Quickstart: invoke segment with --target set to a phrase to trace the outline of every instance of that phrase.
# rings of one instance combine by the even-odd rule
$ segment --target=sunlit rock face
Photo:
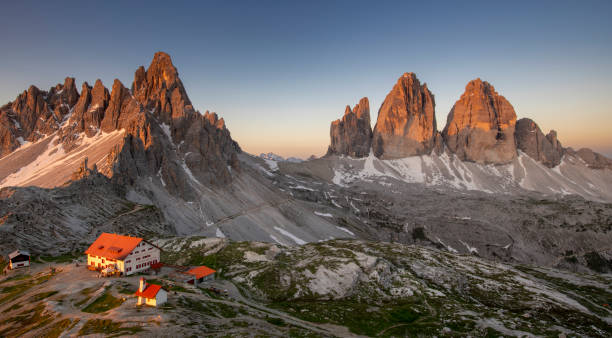
[[[429,154],[436,145],[436,135],[435,104],[434,97],[425,84],[421,85],[414,73],[405,73],[399,79],[385,99],[379,111],[377,122],[373,132],[373,140],[372,145],[374,153],[379,158],[386,159],[401,158],[416,155]]]
[[[462,96],[455,104],[449,113],[446,126],[442,133],[448,150],[454,153],[462,160],[483,163],[501,164],[510,162],[517,157],[516,145],[514,135],[516,120],[516,114],[511,104],[502,96],[497,93],[492,85],[485,81],[477,79],[468,83]]]
[[[58,84],[47,91],[41,90],[34,86],[30,86],[28,90],[22,93],[12,102],[0,107],[0,158],[10,153],[26,142],[35,142],[53,133],[59,129],[64,119],[79,99],[79,95],[76,89],[74,78],[67,77],[63,84]]]
[[[347,155],[353,157],[364,157],[368,155],[370,150],[372,139],[372,130],[370,122],[370,112],[368,99],[364,96],[356,106],[351,110],[350,106],[346,106],[345,112],[342,118],[332,122],[330,128],[330,144],[327,155]]]
[[[564,151],[564,150],[561,144],[558,140],[556,131],[551,130],[548,135],[545,135],[534,121],[528,118],[524,118],[517,121],[515,133],[515,137],[517,148],[534,159],[549,167],[554,167],[560,164]]]
[[[66,78],[65,82],[45,91],[32,86],[10,103],[0,107],[0,160],[8,154],[14,157],[0,162],[0,182],[17,169],[15,163],[25,166],[44,152],[46,157],[53,156],[55,163],[33,183],[23,177],[16,177],[11,181],[51,187],[63,184],[73,171],[84,171],[80,164],[88,157],[90,167],[96,166],[100,173],[123,185],[129,185],[144,177],[157,177],[170,193],[187,198],[195,195],[194,186],[201,187],[227,184],[232,181],[231,170],[241,171],[237,155],[240,151],[238,144],[233,141],[223,119],[207,111],[203,115],[194,109],[169,55],[158,51],[147,69],[141,67],[136,71],[132,91],[116,79],[110,91],[98,79],[93,87],[83,82],[81,93],[77,92],[74,78]],[[35,148],[19,148],[28,142],[36,144]]]

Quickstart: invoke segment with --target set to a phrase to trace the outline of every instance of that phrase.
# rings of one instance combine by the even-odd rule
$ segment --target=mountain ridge
[[[551,130],[547,135],[543,134],[536,122],[528,118],[517,119],[517,115],[509,101],[497,92],[491,84],[478,78],[468,82],[464,92],[454,105],[448,114],[446,124],[442,131],[438,131],[435,116],[435,103],[434,96],[425,83],[422,86],[414,73],[404,73],[398,80],[381,105],[376,123],[370,140],[365,140],[348,132],[343,144],[358,142],[364,144],[371,143],[373,155],[381,159],[395,159],[446,152],[457,155],[461,160],[483,164],[508,164],[517,158],[519,150],[547,166],[552,168],[560,164],[564,155],[571,155],[579,158],[593,169],[612,169],[612,160],[586,147],[576,151],[569,147],[564,149],[555,131]],[[334,134],[340,119],[331,123],[331,134],[330,149],[325,156],[344,155],[359,158],[368,157],[369,151],[352,152],[345,149],[336,149],[337,138]],[[345,116],[351,111],[348,105]]]

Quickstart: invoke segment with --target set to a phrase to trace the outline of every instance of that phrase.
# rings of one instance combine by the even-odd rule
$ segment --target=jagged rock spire
[[[363,157],[368,155],[370,150],[372,137],[372,130],[370,122],[370,111],[368,98],[364,97],[360,101],[352,110],[347,104],[344,115],[342,118],[332,122],[330,128],[330,136],[331,140],[327,154],[346,155],[354,157]]]
[[[376,125],[373,132],[373,141],[372,145],[375,155],[384,159],[399,158],[430,153],[435,145],[436,134],[435,103],[434,97],[425,84],[421,85],[418,79],[414,73],[405,73],[399,79],[385,99],[379,111]]]
[[[564,150],[557,138],[557,134],[553,129],[549,134],[545,136],[536,123],[532,120],[528,118],[524,118],[517,121],[515,133],[515,137],[517,148],[536,160],[541,162],[548,167],[554,167],[560,163],[564,152]]]
[[[170,56],[163,52],[157,52],[154,57],[150,65],[146,71],[142,66],[137,69],[132,87],[132,91],[135,98],[148,110],[159,116],[162,121],[169,124],[175,119],[184,117],[189,114],[195,112],[176,69],[173,64]]]

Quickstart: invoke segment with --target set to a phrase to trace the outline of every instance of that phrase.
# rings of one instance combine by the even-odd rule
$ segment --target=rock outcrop
[[[216,113],[206,112],[202,115],[194,109],[169,55],[158,51],[147,69],[141,67],[136,71],[132,89],[133,96],[146,112],[145,125],[137,125],[135,130],[130,134],[140,134],[140,141],[132,142],[129,150],[124,150],[126,157],[145,152],[141,156],[149,162],[149,169],[156,173],[168,184],[168,189],[174,192],[184,192],[192,182],[190,174],[198,178],[198,184],[221,185],[231,181],[230,168],[240,171],[237,155],[240,151],[238,144],[232,139],[223,119],[218,117]],[[155,134],[164,138],[163,142],[168,144],[163,148],[159,142],[149,143],[146,139],[150,133],[145,126],[151,123],[154,124]],[[185,166],[190,173],[185,175]],[[126,161],[131,164],[140,161]],[[180,158],[174,158],[177,152]]]
[[[516,144],[517,148],[529,156],[538,161],[551,168],[560,164],[562,157],[564,153],[564,149],[558,140],[556,131],[552,130],[545,136],[536,123],[532,120],[528,118],[524,118],[517,121],[516,125],[515,136]]]
[[[414,73],[405,73],[399,79],[385,99],[379,111],[377,121],[373,133],[373,141],[372,145],[374,153],[379,158],[386,159],[401,158],[415,155],[430,154],[435,145],[436,132],[435,105],[434,97],[425,84],[421,85]]]
[[[330,137],[331,139],[327,154],[330,155],[346,155],[358,158],[368,156],[371,147],[372,137],[372,130],[370,122],[370,112],[368,99],[364,96],[356,106],[351,110],[350,106],[346,106],[345,112],[342,118],[332,122],[330,128]]]
[[[83,84],[81,94],[74,108],[69,121],[69,127],[72,127],[71,132],[75,133],[84,132],[90,137],[94,135],[100,130],[101,122],[108,104],[110,95],[109,94],[108,89],[103,86],[102,82],[98,79],[92,89],[85,81]]]
[[[588,148],[582,148],[577,151],[571,148],[566,148],[566,153],[574,156],[579,158],[583,160],[589,168],[594,169],[612,169],[612,159],[607,158],[607,157]]]
[[[516,114],[511,104],[502,96],[497,93],[492,85],[485,81],[476,78],[468,83],[462,96],[455,104],[448,115],[447,123],[442,133],[447,149],[454,153],[462,160],[484,163],[501,164],[511,162],[517,155],[514,133],[516,121]]]
[[[0,158],[10,153],[26,142],[34,142],[58,130],[65,117],[78,101],[79,95],[76,90],[74,78],[67,77],[63,84],[58,84],[47,91],[43,91],[32,85],[12,102],[0,107]]]

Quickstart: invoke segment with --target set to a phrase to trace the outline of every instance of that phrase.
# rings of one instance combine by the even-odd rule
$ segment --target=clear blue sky
[[[272,151],[285,156],[305,156],[324,153],[329,141],[329,123],[343,114],[345,104],[355,105],[362,96],[370,97],[373,125],[380,104],[399,76],[405,72],[414,72],[434,92],[439,129],[443,128],[449,111],[469,80],[479,77],[492,83],[514,106],[519,117],[533,117],[545,131],[556,129],[562,142],[576,148],[587,146],[612,156],[612,106],[609,102],[612,90],[612,1],[466,1],[419,2],[295,1],[107,2],[93,6],[88,2],[15,1],[2,3],[0,17],[0,103],[8,102],[31,84],[47,89],[67,76],[75,76],[79,86],[83,80],[91,84],[99,77],[110,88],[115,77],[130,87],[136,67],[149,64],[155,51],[162,50],[171,55],[196,109],[216,111],[224,118],[233,136],[245,150],[254,153]]]

